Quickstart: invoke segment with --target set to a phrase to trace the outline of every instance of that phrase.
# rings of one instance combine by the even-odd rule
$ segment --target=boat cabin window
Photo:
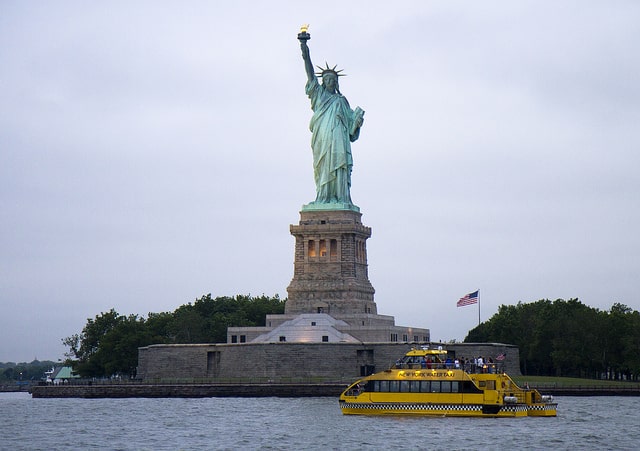
[[[470,381],[465,381],[463,382],[462,383],[462,390],[460,390],[464,393],[481,393],[483,392]]]
[[[462,384],[458,381],[434,381],[404,380],[400,381],[392,380],[376,380],[367,382],[365,391],[389,393],[399,392],[404,393],[479,393],[481,392],[470,382]]]

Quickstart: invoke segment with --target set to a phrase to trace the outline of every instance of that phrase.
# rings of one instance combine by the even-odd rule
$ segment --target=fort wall
[[[422,345],[405,343],[285,343],[274,343],[151,345],[139,349],[137,378],[147,382],[200,380],[210,382],[255,384],[260,383],[285,383],[302,382],[325,383],[349,383],[361,376],[389,368],[410,349]],[[456,344],[447,344],[446,349],[459,357],[471,358],[479,356],[496,359],[498,355],[505,354],[504,371],[512,375],[519,375],[519,351],[516,346],[505,344]]]

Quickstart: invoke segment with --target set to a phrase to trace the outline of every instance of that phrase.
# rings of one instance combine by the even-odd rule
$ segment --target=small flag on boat
[[[468,294],[464,296],[457,301],[457,307],[467,306],[468,305],[475,304],[478,302],[478,298],[479,290],[476,291]]]
[[[506,357],[506,353],[503,353],[499,354],[496,358],[496,360],[500,361],[505,359]]]

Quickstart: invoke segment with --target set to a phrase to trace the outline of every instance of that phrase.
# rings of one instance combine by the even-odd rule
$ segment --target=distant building
[[[72,371],[72,367],[68,366],[63,366],[61,367],[53,368],[50,370],[45,372],[45,379],[47,383],[51,383],[55,385],[63,384],[68,382],[73,379],[78,379],[81,377]]]

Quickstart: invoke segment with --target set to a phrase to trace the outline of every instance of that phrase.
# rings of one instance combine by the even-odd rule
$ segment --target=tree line
[[[115,375],[135,376],[139,347],[155,344],[222,343],[226,342],[226,327],[237,326],[264,326],[266,314],[284,314],[284,301],[277,295],[271,297],[263,296],[255,297],[240,295],[233,297],[220,297],[212,298],[210,293],[192,302],[181,306],[173,312],[149,313],[146,318],[136,314],[122,315],[112,309],[88,320],[81,333],[63,339],[63,344],[69,348],[67,364],[72,365],[74,371],[83,377],[103,377]]]
[[[607,311],[591,308],[574,299],[567,300],[557,299],[501,306],[493,317],[468,332],[464,342],[496,342],[516,345],[519,349],[521,372],[525,375],[535,375],[638,380],[640,376],[640,313],[622,304],[616,303]],[[112,309],[88,320],[81,333],[63,339],[63,343],[69,348],[67,363],[82,377],[104,377],[114,375],[135,376],[139,347],[156,344],[226,343],[226,328],[233,326],[264,326],[266,314],[283,314],[285,301],[277,297],[258,296],[212,297],[208,294],[171,312],[149,313],[146,318],[135,314],[122,315]]]
[[[549,300],[541,300],[531,303],[519,303],[515,305],[501,305],[496,315],[468,332],[465,342],[497,342],[517,345],[519,349],[521,373],[526,375],[560,376],[622,380],[638,380],[640,376],[640,313],[620,303],[614,303],[610,310],[604,311],[586,306],[576,299],[565,300],[559,299],[553,302]]]
[[[7,381],[40,381],[44,376],[45,371],[51,370],[56,364],[55,362],[46,360],[44,361],[34,360],[30,363],[22,362],[23,363],[8,362],[0,363],[0,384],[1,384]]]

